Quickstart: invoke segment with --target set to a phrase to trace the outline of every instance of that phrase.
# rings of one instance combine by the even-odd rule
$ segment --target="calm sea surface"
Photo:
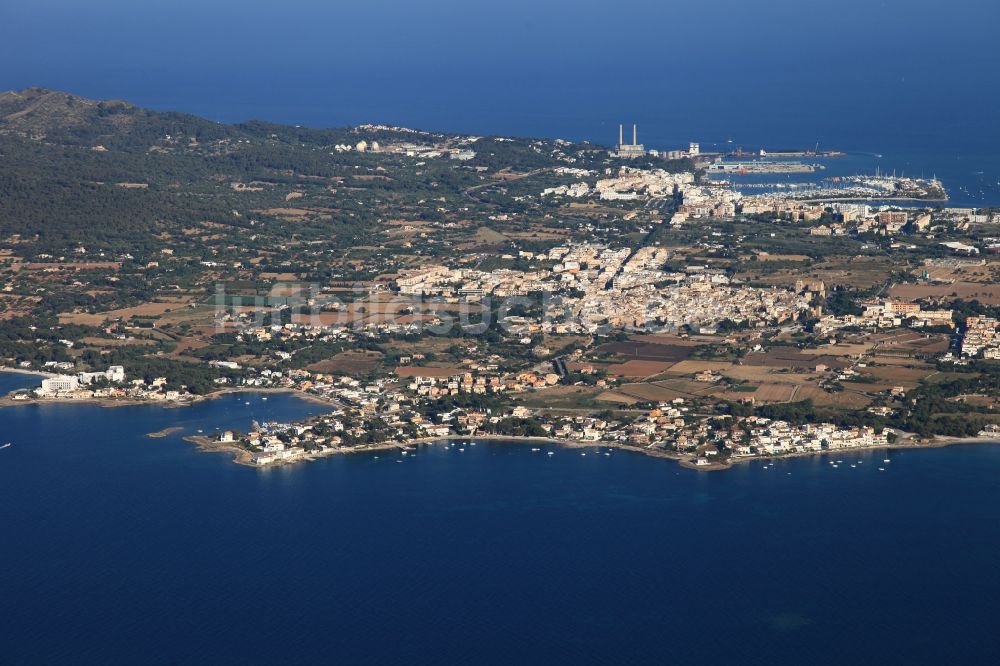
[[[744,79],[749,88],[734,94],[721,89],[680,97],[665,69],[645,77],[616,80],[617,72],[588,75],[586,66],[555,78],[533,70],[518,75],[454,64],[434,77],[437,66],[412,72],[397,71],[379,76],[309,71],[294,75],[264,65],[250,72],[229,70],[223,79],[195,75],[176,63],[164,64],[156,76],[109,69],[104,60],[81,72],[63,62],[51,68],[32,66],[0,73],[0,89],[40,85],[95,98],[124,98],[147,108],[188,112],[229,124],[254,119],[316,127],[338,127],[368,123],[385,123],[445,132],[572,139],[606,145],[617,142],[618,123],[637,123],[639,139],[648,149],[685,149],[691,141],[700,142],[704,151],[815,149],[848,151],[848,156],[827,162],[827,170],[816,177],[897,172],[911,177],[937,177],[944,183],[953,206],[1000,207],[1000,138],[994,110],[1000,102],[1000,79],[991,76],[987,82],[960,70],[949,71],[956,94],[935,93],[931,87],[889,85],[882,81],[843,84],[859,102],[775,103],[775,99],[800,86],[800,81],[756,89],[751,75]],[[710,78],[687,73],[703,85]],[[767,176],[768,181],[780,182],[788,176]],[[755,180],[734,178],[737,184]],[[0,40],[0,57],[6,47]]]
[[[694,472],[667,462],[623,453],[581,452],[501,443],[430,445],[403,459],[392,453],[338,457],[282,469],[259,470],[233,465],[227,455],[204,453],[179,438],[186,433],[249,425],[250,419],[296,419],[322,408],[285,395],[233,395],[182,410],[153,407],[27,406],[0,410],[0,465],[0,662],[14,664],[410,663],[541,664],[739,663],[880,664],[997,663],[1000,532],[1000,448],[990,445],[889,453],[843,454],[839,470],[821,458],[739,466],[725,473]],[[38,380],[0,373],[0,393]],[[161,440],[143,436],[174,424],[185,431]]]

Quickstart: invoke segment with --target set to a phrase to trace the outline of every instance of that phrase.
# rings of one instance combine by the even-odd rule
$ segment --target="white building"
[[[43,380],[38,391],[39,395],[53,395],[61,393],[66,393],[75,391],[79,389],[79,381],[77,377],[71,376],[58,376],[49,378]]]
[[[105,379],[111,383],[119,383],[124,382],[126,377],[123,366],[110,366],[107,371],[99,372],[85,372],[79,373],[77,377],[79,384],[84,385],[88,385],[100,379]]]

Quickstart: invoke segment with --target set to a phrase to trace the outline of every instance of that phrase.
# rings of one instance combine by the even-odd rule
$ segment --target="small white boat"
[[[263,397],[262,398],[263,401],[267,401],[269,399],[266,397],[267,396]]]
[[[0,450],[8,448],[12,446],[13,445],[9,442],[0,446]]]
[[[249,406],[250,404],[250,402],[249,401],[245,401],[245,405]]]
[[[532,448],[531,450],[532,452],[536,452],[540,451],[540,448]]]
[[[612,455],[608,452],[605,452],[604,454],[605,456],[609,456]]]
[[[465,450],[464,448],[460,448],[458,449],[460,452],[464,452]]]
[[[586,453],[585,452],[581,452],[580,456],[581,455],[582,456],[586,456]]]
[[[553,450],[552,451],[547,452],[548,457],[549,456],[553,456],[554,454]]]
[[[878,470],[881,471],[885,471],[885,468],[881,467],[879,467]]]
[[[889,463],[891,462],[890,459],[885,459],[884,458],[883,463]]]

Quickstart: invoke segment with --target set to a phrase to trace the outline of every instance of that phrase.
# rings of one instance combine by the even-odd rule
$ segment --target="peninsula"
[[[740,460],[930,443],[996,433],[1000,380],[999,211],[946,207],[942,182],[876,174],[826,179],[821,166],[779,162],[794,150],[759,161],[725,162],[734,155],[705,153],[697,143],[655,150],[623,136],[614,147],[562,140],[458,135],[379,125],[320,130],[254,121],[228,126],[181,114],[147,111],[121,101],[95,101],[40,89],[0,94],[0,366],[44,374],[39,389],[16,391],[0,402],[7,406],[74,401],[182,406],[230,391],[290,391],[327,406],[324,415],[293,423],[247,423],[245,429],[191,439],[204,448],[232,450],[245,465],[285,464],[336,453],[410,448],[414,443],[490,437],[638,451],[713,470]],[[814,176],[814,182],[796,188],[753,189],[710,176],[750,171]],[[840,153],[802,151],[811,160],[837,159]]]

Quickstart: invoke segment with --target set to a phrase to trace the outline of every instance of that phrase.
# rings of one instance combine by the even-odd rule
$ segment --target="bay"
[[[620,452],[580,451],[502,442],[455,442],[421,447],[408,457],[387,453],[337,456],[291,467],[260,470],[234,465],[226,454],[204,453],[180,438],[199,430],[247,426],[250,419],[293,419],[323,408],[288,395],[233,394],[182,409],[80,405],[21,406],[0,410],[0,439],[13,444],[0,452],[0,639],[6,663],[26,664],[532,663],[993,663],[1000,653],[995,627],[1000,576],[994,564],[1000,544],[996,507],[1000,501],[1000,447],[979,445],[889,453],[842,454],[858,467],[832,469],[824,457],[746,464],[720,474],[685,470],[674,463]],[[19,375],[0,375],[0,390],[37,382]],[[144,434],[176,424],[185,429],[164,439],[148,439]]]

